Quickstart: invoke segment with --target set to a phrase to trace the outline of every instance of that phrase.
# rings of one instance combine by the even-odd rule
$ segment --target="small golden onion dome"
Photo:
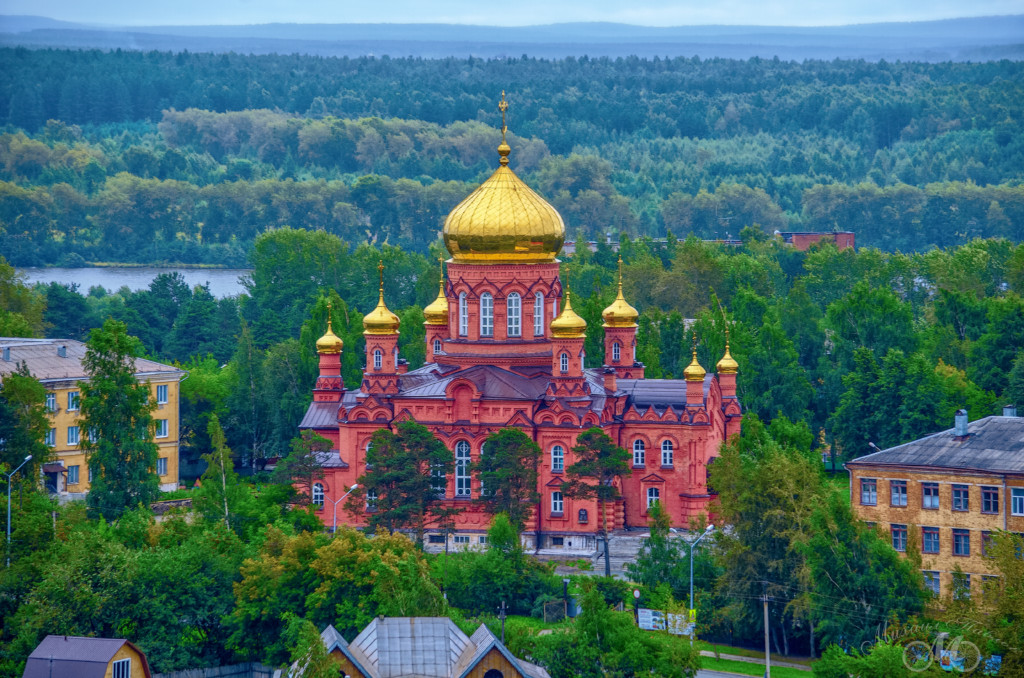
[[[499,105],[503,118],[501,144],[498,148],[501,165],[489,178],[450,212],[443,227],[444,244],[456,262],[473,264],[514,263],[542,263],[554,261],[565,241],[565,225],[559,213],[520,179],[507,165],[510,148],[505,139],[505,112],[507,105],[504,95]]]
[[[384,302],[383,281],[383,266],[380,262],[378,267],[381,276],[378,305],[372,311],[363,318],[364,335],[390,335],[397,334],[400,323],[399,317],[389,310]]]
[[[694,331],[693,336],[692,358],[691,362],[684,370],[684,379],[688,382],[703,382],[707,371],[699,364],[697,357],[697,341],[696,334]]]
[[[717,363],[716,369],[719,374],[738,374],[738,364],[731,355],[728,341],[727,339],[724,356]]]
[[[638,311],[627,302],[624,298],[622,288],[622,260],[620,255],[619,260],[619,272],[618,291],[616,299],[601,313],[604,320],[604,327],[608,328],[635,327],[639,315]]]
[[[331,321],[329,318],[326,333],[316,341],[316,349],[319,354],[341,354],[343,347],[343,340],[332,332]]]
[[[449,308],[444,289],[444,276],[442,267],[442,271],[439,282],[439,291],[436,299],[424,308],[425,324],[444,326],[448,324],[448,316]]]
[[[585,320],[575,313],[571,305],[570,294],[566,290],[565,300],[565,304],[561,312],[550,324],[552,336],[558,338],[584,338],[587,325]]]

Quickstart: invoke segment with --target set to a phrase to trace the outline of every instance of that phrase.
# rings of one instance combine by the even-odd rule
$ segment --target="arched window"
[[[650,509],[652,505],[660,501],[660,489],[652,487],[647,489],[647,508]]]
[[[564,507],[562,495],[561,491],[553,491],[551,497],[551,510],[552,514],[562,514]]]
[[[534,336],[542,336],[544,333],[544,295],[540,292],[535,293],[534,312]]]
[[[312,504],[318,507],[323,507],[325,502],[324,495],[324,486],[320,483],[314,483],[312,487],[311,498]]]
[[[380,370],[382,367],[382,353],[379,349],[375,349],[373,355],[373,365],[375,370]]]
[[[367,491],[366,496],[366,510],[371,512],[376,510],[378,496],[376,491],[371,489]]]
[[[551,449],[551,467],[553,472],[560,472],[564,470],[564,448],[560,445],[554,445]]]
[[[512,293],[508,295],[506,304],[507,310],[507,336],[512,337],[519,337],[522,333],[522,302],[519,293]]]
[[[399,363],[399,351],[397,347],[398,346],[396,346],[393,357],[394,361],[394,365],[393,366],[395,371],[397,371]]]
[[[562,373],[567,373],[569,369],[569,357],[567,353],[563,352],[560,357],[560,369]]]
[[[661,447],[661,465],[664,467],[669,467],[673,465],[674,447],[671,440],[663,440]]]
[[[493,336],[494,328],[494,317],[493,298],[491,294],[484,292],[480,298],[480,335],[483,337],[489,337]]]
[[[496,669],[490,669],[484,674],[484,678],[504,678],[503,674],[500,670]]]
[[[618,362],[621,357],[621,345],[617,342],[613,342],[612,349],[612,356],[614,361]]]
[[[372,440],[368,440],[365,446],[365,450],[366,456],[364,457],[365,465],[367,470],[371,469],[373,465],[368,461],[369,455],[372,448]]]
[[[464,441],[459,441],[456,445],[455,449],[456,465],[455,463],[456,485],[455,493],[457,497],[467,497],[471,495],[470,486],[470,446],[468,442]]]
[[[483,480],[481,479],[479,484],[479,488],[480,496],[483,497],[490,496],[486,488]],[[482,462],[484,458],[485,454],[485,448],[486,446],[485,443],[481,445],[479,453],[480,461]]]
[[[466,336],[468,333],[468,304],[466,292],[461,292],[459,295],[459,305],[458,309],[459,317],[459,336]]]
[[[588,522],[588,513],[587,509],[579,509],[578,514],[578,522],[582,524]]]
[[[641,439],[636,439],[633,444],[633,467],[643,467],[645,464],[645,442]]]
[[[433,344],[433,352],[438,353],[442,351],[442,343],[440,339],[434,339]]]

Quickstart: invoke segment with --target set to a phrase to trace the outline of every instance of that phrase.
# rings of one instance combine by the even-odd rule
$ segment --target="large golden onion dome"
[[[423,312],[426,324],[443,326],[448,324],[448,318],[449,308],[444,289],[444,275],[442,270],[439,285],[439,290],[438,295],[435,300],[425,307]]]
[[[718,362],[716,366],[716,369],[719,374],[737,374],[739,365],[731,355],[729,343],[728,330],[726,330],[726,339],[725,352],[723,356]]]
[[[384,302],[383,281],[383,266],[381,261],[378,267],[380,274],[379,300],[377,306],[363,318],[364,335],[392,335],[397,334],[400,323],[399,317],[389,310]]]
[[[343,347],[343,342],[341,338],[334,334],[332,329],[331,308],[330,303],[328,303],[328,311],[329,315],[327,329],[324,335],[316,341],[316,351],[320,354],[341,354]]]
[[[443,228],[443,236],[446,247],[456,262],[485,264],[500,263],[542,263],[554,261],[565,240],[565,225],[559,213],[520,179],[508,166],[510,149],[505,139],[507,129],[504,118],[507,107],[503,92],[499,108],[502,112],[502,141],[498,149],[501,165],[489,178],[449,213]]]
[[[586,321],[572,310],[570,294],[567,289],[565,296],[565,304],[560,313],[550,324],[550,329],[553,337],[560,338],[584,338],[587,325]]]
[[[616,299],[601,313],[604,320],[603,326],[607,328],[622,328],[637,327],[636,323],[639,316],[639,312],[624,299],[622,288],[622,259],[620,255],[618,262],[619,264],[619,270],[618,291]]]
[[[707,371],[701,366],[697,358],[696,341],[696,335],[694,332],[693,339],[692,359],[690,364],[685,368],[683,373],[685,381],[690,382],[703,382]]]

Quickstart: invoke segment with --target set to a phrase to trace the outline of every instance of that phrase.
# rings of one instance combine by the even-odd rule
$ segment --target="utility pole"
[[[770,657],[769,634],[769,616],[768,607],[769,597],[767,594],[767,582],[764,582],[763,610],[764,618],[764,636],[765,658],[765,671],[764,678],[770,678]]]
[[[501,603],[501,605],[499,617],[501,621],[501,639],[503,646],[505,642],[505,630],[506,608],[506,604],[504,600]]]
[[[6,558],[6,566],[9,570],[10,564],[11,542],[11,485],[13,476],[27,463],[32,459],[32,455],[28,455],[20,465],[7,475],[7,513],[6,544],[7,549]]]

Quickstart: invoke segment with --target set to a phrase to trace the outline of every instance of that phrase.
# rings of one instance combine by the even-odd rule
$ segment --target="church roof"
[[[944,469],[996,473],[1024,474],[1024,417],[991,416],[969,423],[967,437],[958,437],[952,428],[901,445],[860,457],[849,462],[847,466],[871,465]]]
[[[299,425],[299,429],[305,429],[328,428],[337,426],[337,416],[339,408],[339,403],[335,402],[312,402]]]
[[[684,408],[686,404],[686,381],[682,380],[660,379],[617,379],[617,386],[620,391],[626,391],[630,398],[629,403],[639,408],[650,406],[662,409],[671,405],[677,408]],[[713,375],[705,375],[703,387],[705,396],[708,392]]]
[[[443,372],[431,365],[403,376],[400,397],[444,397],[448,385],[456,379],[465,379],[473,383],[485,397],[496,399],[528,400],[535,401],[543,395],[547,386],[548,378],[545,374],[531,377],[490,365],[478,365],[463,370]]]

